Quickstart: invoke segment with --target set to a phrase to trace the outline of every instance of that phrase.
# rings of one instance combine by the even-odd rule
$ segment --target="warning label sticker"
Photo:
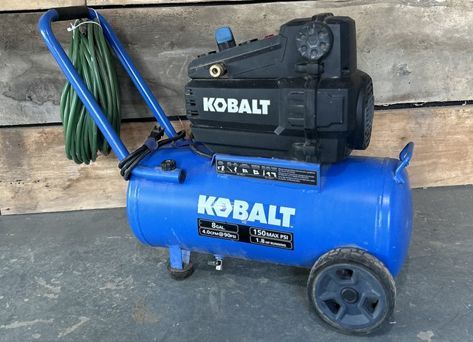
[[[255,164],[236,162],[232,161],[216,160],[216,169],[219,174],[227,174],[246,177],[256,178],[270,180],[274,180],[292,183],[311,185],[317,185],[317,172],[309,170],[285,168],[274,166]]]
[[[270,247],[292,250],[294,249],[293,240],[293,233],[272,230],[238,224],[232,224],[223,222],[219,222],[211,220],[198,219],[198,231],[199,235],[207,237],[224,239]]]

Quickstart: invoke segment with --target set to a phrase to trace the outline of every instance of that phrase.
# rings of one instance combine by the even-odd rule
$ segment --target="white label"
[[[295,208],[273,205],[266,206],[262,203],[257,202],[252,205],[244,200],[231,200],[227,198],[203,195],[199,195],[198,204],[198,213],[207,215],[227,218],[230,217],[237,220],[262,223],[276,226],[291,227],[291,219],[297,213]]]
[[[270,100],[262,99],[242,99],[240,100],[232,98],[224,99],[226,98],[203,97],[203,110],[207,112],[223,112],[244,114],[248,114],[267,115],[268,113],[271,102]]]

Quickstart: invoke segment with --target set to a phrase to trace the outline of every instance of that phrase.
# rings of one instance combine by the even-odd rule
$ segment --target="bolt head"
[[[172,159],[167,159],[161,162],[161,167],[163,171],[171,171],[175,169],[176,169],[176,161]]]

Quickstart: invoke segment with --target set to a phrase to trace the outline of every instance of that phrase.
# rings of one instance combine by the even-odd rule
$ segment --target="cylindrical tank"
[[[161,162],[167,159],[175,160],[178,168],[186,174],[183,182],[158,177],[151,177],[145,172],[135,172],[129,183],[127,202],[129,221],[135,235],[142,243],[154,246],[178,246],[187,250],[310,268],[321,255],[334,248],[351,246],[366,250],[381,260],[395,277],[399,273],[407,252],[412,225],[412,199],[406,172],[402,167],[395,178],[395,170],[401,165],[399,160],[384,158],[350,157],[338,163],[321,167],[318,187],[222,174],[217,172],[213,161],[197,154],[185,146],[177,148],[163,148],[155,153],[143,163],[142,167],[159,169]],[[202,232],[205,227],[213,229]]]

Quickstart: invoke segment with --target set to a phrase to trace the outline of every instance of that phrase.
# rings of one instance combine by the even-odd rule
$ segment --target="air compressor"
[[[127,208],[129,223],[135,236],[145,245],[169,248],[168,272],[176,279],[184,279],[192,274],[191,251],[214,255],[216,268],[221,269],[225,256],[286,265],[310,269],[307,287],[309,303],[323,322],[343,333],[366,334],[378,329],[388,322],[395,304],[395,278],[399,273],[407,255],[412,226],[412,202],[409,181],[406,169],[413,155],[413,143],[407,144],[397,159],[349,156],[352,150],[367,148],[370,140],[374,106],[373,87],[370,76],[357,69],[355,22],[350,18],[324,14],[293,20],[281,26],[280,33],[237,44],[230,27],[222,27],[215,32],[217,50],[198,56],[188,66],[189,83],[185,87],[186,114],[192,125],[192,138],[176,131],[104,17],[89,7],[50,9],[39,20],[39,29],[44,41],[98,129],[118,158],[122,176],[128,181]],[[53,34],[50,22],[86,18],[98,24],[109,46],[138,89],[159,124],[138,150],[129,153],[104,111]]]

